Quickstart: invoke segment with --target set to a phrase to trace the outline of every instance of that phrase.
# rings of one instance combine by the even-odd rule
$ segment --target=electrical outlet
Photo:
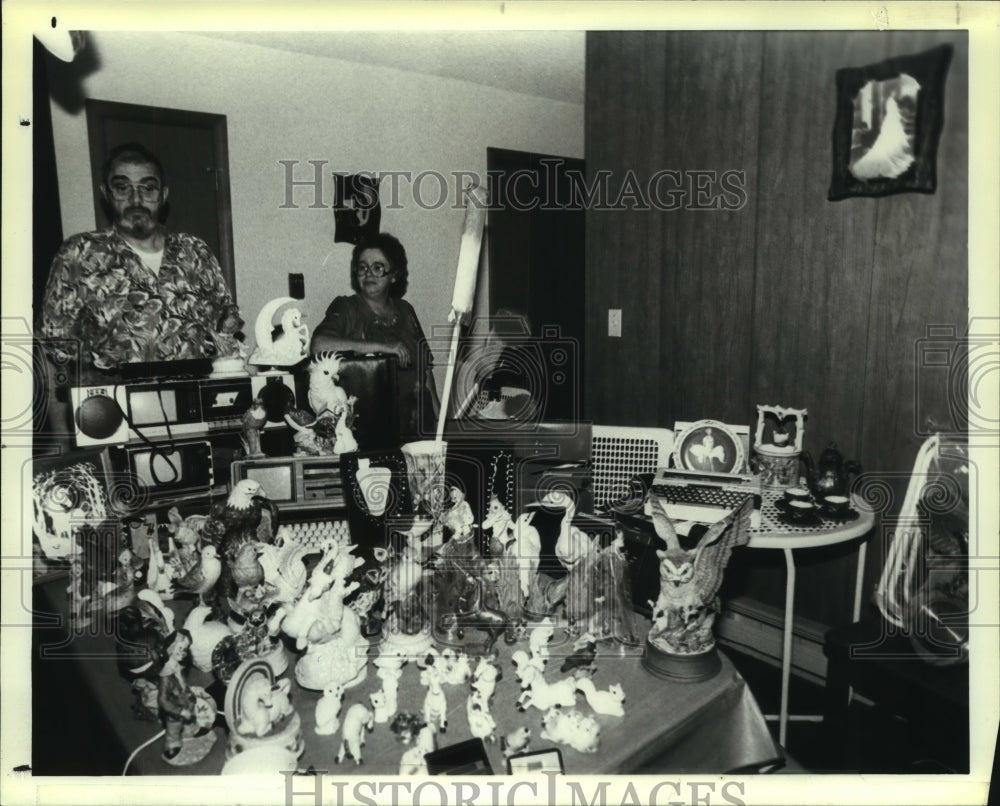
[[[621,338],[622,333],[622,309],[609,309],[608,314],[608,336]]]

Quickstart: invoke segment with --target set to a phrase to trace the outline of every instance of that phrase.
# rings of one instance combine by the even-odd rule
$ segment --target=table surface
[[[761,516],[761,526],[752,530],[748,548],[775,549],[789,549],[814,548],[843,542],[867,535],[874,523],[874,512],[855,496],[851,500],[852,512],[857,515],[844,520],[836,520],[824,517],[817,517],[818,522],[811,525],[796,524],[784,520],[777,504],[783,497],[783,490],[764,489],[762,493]]]
[[[599,690],[620,682],[626,694],[625,718],[593,714],[583,695],[578,693],[576,710],[595,718],[601,727],[600,748],[595,754],[585,754],[540,738],[542,712],[532,707],[522,714],[514,705],[521,691],[510,656],[513,650],[527,649],[527,639],[506,647],[501,639],[497,644],[502,675],[490,704],[499,737],[523,725],[531,728],[531,751],[559,747],[567,774],[645,772],[722,772],[759,769],[782,759],[749,688],[723,654],[721,671],[709,681],[681,683],[657,679],[641,666],[642,648],[606,642],[599,646],[594,682]],[[75,658],[87,692],[94,698],[128,753],[159,732],[160,724],[134,718],[130,684],[119,676],[108,635],[81,634],[63,647],[50,648],[49,658],[35,659],[35,663]],[[314,711],[321,692],[302,689],[293,680],[294,649],[286,648],[291,662],[286,676],[292,677],[292,703],[301,718],[305,749],[298,766],[326,769],[336,774],[396,775],[404,746],[386,724],[377,724],[366,740],[363,765],[357,766],[349,759],[339,766],[334,762],[340,743],[340,731],[331,736],[316,736]],[[160,757],[162,739],[139,752],[130,767],[129,773],[208,775],[219,773],[225,761],[227,735],[220,715],[219,739],[210,754],[200,763],[182,769],[166,764]],[[469,684],[443,686],[448,703],[448,732],[438,735],[438,748],[471,738],[465,716]],[[426,689],[419,681],[419,669],[412,660],[404,667],[399,690],[399,710],[421,714]],[[368,695],[382,686],[370,662],[366,678],[344,694],[341,718],[355,701],[368,704]],[[544,676],[550,683],[563,676],[558,668],[573,642],[558,628],[550,646],[551,658]],[[65,617],[64,583],[47,583],[44,600],[52,601],[53,611]],[[498,742],[485,744],[495,774],[506,774],[506,761]],[[211,677],[192,668],[188,682],[201,685],[211,683]],[[642,636],[648,623],[637,625]]]

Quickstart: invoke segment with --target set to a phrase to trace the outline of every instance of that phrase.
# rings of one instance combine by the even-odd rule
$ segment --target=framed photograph
[[[891,58],[871,66],[839,69],[836,74],[836,114],[833,137],[833,174],[827,200],[834,201],[856,196],[881,196],[903,192],[933,193],[936,188],[936,152],[943,124],[945,78],[952,54],[951,45],[943,45],[919,54]]]
[[[335,227],[334,241],[355,244],[379,232],[381,216],[378,181],[375,176],[360,174],[348,175],[334,174],[336,193],[334,209]]]
[[[557,747],[543,750],[513,755],[507,759],[507,773],[513,775],[549,772],[563,774],[564,770],[561,752]]]
[[[731,427],[719,421],[707,419],[688,424],[677,423],[679,434],[675,439],[673,458],[675,468],[697,472],[707,472],[731,474],[743,472],[745,466],[746,454],[744,444]]]

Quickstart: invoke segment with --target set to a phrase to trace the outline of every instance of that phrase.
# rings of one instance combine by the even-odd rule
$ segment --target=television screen
[[[275,465],[255,466],[249,465],[245,467],[245,477],[259,482],[263,490],[267,495],[269,499],[275,502],[289,502],[294,500],[292,464],[283,465]]]
[[[183,483],[184,479],[184,467],[180,452],[176,450],[165,451],[161,450],[156,452],[151,451],[135,452],[134,457],[134,472],[141,485],[148,488]]]
[[[130,415],[134,426],[153,425],[177,422],[177,405],[174,390],[144,390],[142,391],[133,391],[128,395]]]

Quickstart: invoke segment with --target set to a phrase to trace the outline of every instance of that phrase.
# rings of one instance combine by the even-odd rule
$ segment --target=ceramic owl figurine
[[[741,507],[708,528],[693,550],[682,549],[673,525],[658,499],[652,495],[650,505],[654,528],[667,545],[667,549],[656,551],[660,561],[660,591],[656,602],[650,602],[653,612],[653,622],[648,637],[648,642],[663,652],[675,655],[690,655],[710,651],[715,644],[712,628],[715,614],[719,609],[717,593],[722,582],[723,572],[735,547],[747,544],[750,538],[750,519],[754,502],[748,497]]]

